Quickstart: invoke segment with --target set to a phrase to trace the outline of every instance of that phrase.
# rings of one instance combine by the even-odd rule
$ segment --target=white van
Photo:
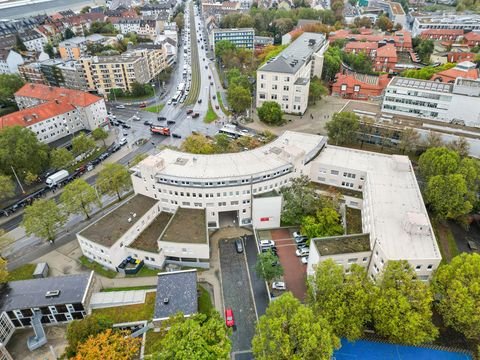
[[[122,146],[126,144],[127,144],[127,138],[124,137],[120,139],[119,144]]]

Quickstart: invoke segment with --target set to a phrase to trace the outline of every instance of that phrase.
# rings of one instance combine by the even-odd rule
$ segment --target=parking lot
[[[234,244],[235,239],[224,239],[219,241],[220,259],[222,283],[222,288],[225,308],[232,308],[234,315],[236,326],[231,337],[232,341],[232,352],[251,350],[251,342],[254,332],[256,320],[255,308],[252,296],[252,289],[247,268],[245,252],[241,253],[236,252]]]
[[[306,294],[306,264],[302,264],[300,258],[296,256],[295,252],[297,248],[292,235],[294,229],[282,228],[280,229],[262,230],[258,231],[258,236],[259,240],[273,240],[277,248],[279,260],[284,270],[283,281],[285,282],[287,290],[292,292],[295,297],[302,301],[304,301]]]

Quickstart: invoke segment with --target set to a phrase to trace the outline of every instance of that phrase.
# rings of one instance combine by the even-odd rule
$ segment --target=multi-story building
[[[473,32],[469,32],[464,35],[464,38],[467,43],[468,46],[470,47],[474,47],[480,45],[480,32],[476,31],[471,31]]]
[[[64,60],[78,59],[83,56],[86,56],[87,52],[87,44],[92,43],[101,43],[106,39],[101,35],[97,34],[93,34],[86,37],[75,37],[64,41],[59,44],[58,48],[60,56]]]
[[[222,40],[226,40],[231,42],[237,47],[241,48],[254,49],[254,42],[255,32],[253,28],[238,28],[224,29],[218,28],[213,30],[210,35],[210,43],[212,46],[213,51],[215,51],[215,44]]]
[[[255,228],[278,227],[282,205],[281,196],[271,194],[290,184],[291,180],[302,175],[307,175],[320,190],[333,187],[344,193],[342,200],[346,206],[361,212],[361,233],[330,238],[314,239],[311,243],[307,271],[311,274],[318,262],[330,257],[344,266],[347,272],[353,262],[365,267],[374,280],[389,260],[408,260],[421,280],[428,281],[441,261],[441,255],[425,208],[412,165],[406,156],[382,154],[326,145],[326,138],[321,136],[287,131],[274,141],[260,148],[244,152],[215,155],[188,154],[165,148],[157,154],[150,156],[132,168],[132,181],[136,195],[106,216],[77,234],[83,254],[105,266],[114,269],[129,256],[155,267],[168,263],[208,265],[209,251],[208,230],[229,226],[242,226],[251,225]]]
[[[91,90],[97,90],[100,95],[108,95],[111,89],[121,89],[125,91],[131,91],[133,82],[146,83],[150,80],[148,63],[146,57],[131,55],[119,55],[121,56],[89,57],[82,58],[78,61],[81,63],[84,73],[88,88]]]
[[[43,73],[41,70],[41,66],[40,62],[32,62],[30,63],[26,63],[18,66],[19,73],[24,81],[30,83],[47,84]]]
[[[408,27],[407,17],[403,8],[401,4],[397,2],[389,1],[378,0],[369,1],[369,6],[373,7],[377,7],[383,10],[387,14],[389,18],[394,24],[399,23],[403,29],[409,28]]]
[[[47,43],[47,39],[44,35],[37,31],[33,29],[28,29],[18,34],[25,46],[29,51],[43,52],[44,47]]]
[[[378,76],[357,73],[346,70],[342,73],[338,73],[335,77],[334,83],[332,85],[332,95],[351,99],[366,100],[380,97],[383,91],[390,81],[387,74],[382,74]]]
[[[63,76],[61,70],[57,67],[63,63],[63,61],[59,59],[50,59],[40,63],[40,68],[48,85],[55,86],[59,87],[63,85]]]
[[[314,76],[321,78],[324,54],[328,47],[328,43],[323,34],[305,32],[289,46],[285,49],[277,56],[260,67],[257,71],[256,107],[260,107],[264,101],[274,101],[278,103],[284,112],[288,113],[303,114],[307,110],[309,92],[310,78]]]
[[[254,46],[255,50],[260,50],[264,48],[269,45],[273,45],[274,41],[273,37],[263,36],[255,36],[254,39]]]
[[[398,77],[394,77],[390,82],[386,89],[383,97],[382,108],[383,112],[420,118],[425,118],[444,122],[462,124],[467,126],[480,127],[480,109],[478,106],[480,99],[480,80],[475,80],[460,78],[456,78],[454,83],[444,83],[437,81],[430,81]]]
[[[441,30],[454,30],[475,31],[480,31],[480,15],[470,14],[466,15],[452,14],[450,15],[443,15],[421,16],[415,17],[412,28],[412,36],[415,37],[421,35],[426,30],[436,29]]]
[[[391,35],[387,33],[383,34],[367,34],[363,33],[357,34],[353,34],[350,30],[346,30],[343,29],[330,33],[328,39],[331,44],[338,39],[347,39],[351,42],[354,41],[358,42],[393,43],[399,52],[408,52],[413,50],[412,41],[412,37],[409,32],[404,30],[395,32],[395,34]]]
[[[19,72],[18,67],[24,63],[24,59],[20,54],[13,50],[8,50],[0,49],[0,74],[18,74]]]
[[[430,80],[435,81],[446,83],[454,83],[457,78],[471,79],[475,80],[479,78],[479,71],[476,67],[476,64],[469,61],[465,61],[458,64],[453,68],[441,71],[433,75]]]
[[[43,78],[46,82],[47,85],[62,87],[79,90],[87,90],[87,85],[81,64],[74,60],[69,60],[51,59],[39,63],[41,72],[43,73]]]
[[[91,131],[108,123],[105,103],[103,99],[94,95],[80,91],[37,84],[26,84],[15,93],[15,99],[20,110],[16,112],[0,117],[0,128],[12,126],[20,126],[29,128],[34,132],[39,140],[45,143],[50,143],[82,130],[87,130]]]
[[[139,8],[140,13],[142,16],[161,15],[166,14],[168,15],[172,13],[172,10],[175,5],[175,2],[171,1],[166,1],[162,3],[152,4],[147,4]]]
[[[423,31],[420,35],[421,38],[424,39],[439,41],[458,41],[462,39],[464,34],[464,29],[428,29]]]
[[[149,81],[155,78],[168,66],[167,61],[167,51],[166,47],[161,45],[147,44],[140,44],[138,45],[129,47],[129,53],[133,54],[133,55],[145,57],[147,61],[149,72]]]
[[[121,34],[135,33],[143,37],[155,38],[160,32],[160,21],[153,20],[137,19],[122,19],[113,25]]]

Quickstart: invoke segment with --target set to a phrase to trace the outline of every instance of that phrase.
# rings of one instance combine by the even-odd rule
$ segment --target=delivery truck
[[[69,172],[66,170],[61,170],[47,177],[46,181],[45,181],[47,186],[49,186],[51,188],[58,185],[63,181],[69,177]]]
[[[152,125],[150,128],[151,133],[154,134],[162,135],[166,136],[170,136],[170,130],[168,127],[164,127]]]

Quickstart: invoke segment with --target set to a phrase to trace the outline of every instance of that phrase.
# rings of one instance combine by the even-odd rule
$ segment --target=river
[[[11,19],[25,17],[34,15],[45,14],[45,13],[49,14],[64,10],[72,9],[73,10],[79,10],[85,6],[97,6],[105,4],[105,0],[51,0],[49,1],[36,3],[0,9],[0,19]]]

